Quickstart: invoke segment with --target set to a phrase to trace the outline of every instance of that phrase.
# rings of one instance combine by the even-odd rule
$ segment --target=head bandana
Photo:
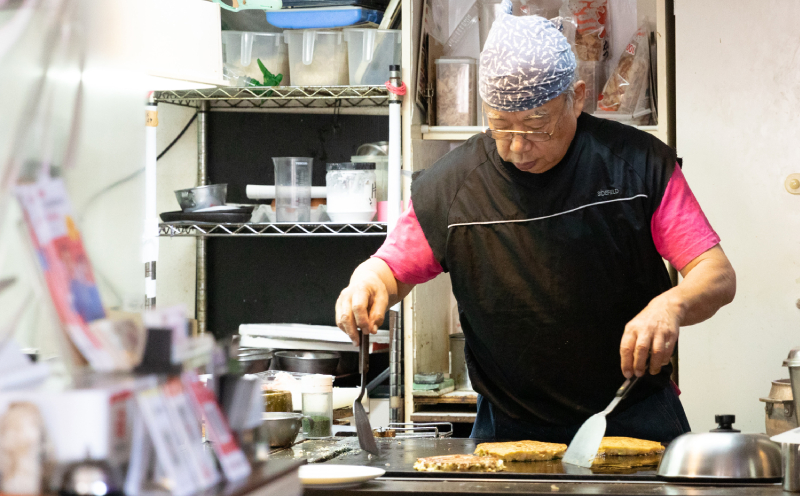
[[[576,66],[576,61],[568,41],[550,21],[538,16],[524,16],[518,17],[507,14],[500,14],[493,24],[480,57],[480,96],[492,108],[503,111],[526,111],[540,106],[561,94],[572,82]]]

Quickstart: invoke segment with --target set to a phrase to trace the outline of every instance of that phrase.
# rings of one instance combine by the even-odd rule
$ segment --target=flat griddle
[[[423,472],[414,470],[413,466],[418,458],[434,456],[462,454],[472,454],[479,443],[484,441],[459,438],[415,438],[409,439],[389,438],[376,440],[381,453],[376,457],[358,449],[347,450],[324,462],[333,464],[364,465],[384,469],[388,478],[465,479],[530,480],[612,481],[635,482],[664,482],[656,474],[656,466],[640,467],[626,467],[610,465],[588,469],[562,464],[561,460],[530,462],[518,462],[506,463],[506,470],[502,472]],[[636,457],[616,457],[624,464],[625,460]]]

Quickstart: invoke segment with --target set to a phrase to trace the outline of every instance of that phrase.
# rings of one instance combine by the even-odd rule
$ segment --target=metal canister
[[[451,366],[450,377],[454,380],[456,389],[461,389],[472,390],[472,388],[465,360],[465,338],[463,332],[450,335],[450,348]]]
[[[800,347],[797,347],[791,350],[787,358],[783,363],[784,366],[789,368],[790,378],[791,383],[795,414],[800,416],[797,412],[800,410]]]
[[[793,492],[800,492],[800,444],[794,444],[782,443],[782,456],[784,477],[783,484],[783,490]]]

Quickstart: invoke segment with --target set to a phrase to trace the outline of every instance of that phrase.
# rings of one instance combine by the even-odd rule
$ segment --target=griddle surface
[[[381,468],[386,471],[385,477],[428,478],[440,479],[448,478],[517,479],[546,480],[613,480],[635,482],[658,481],[655,466],[632,468],[605,466],[588,469],[562,464],[561,460],[533,462],[516,462],[506,463],[506,472],[422,472],[414,470],[413,466],[418,458],[443,455],[472,454],[481,441],[472,439],[436,439],[426,438],[408,439],[376,438],[381,453],[377,456],[372,456],[358,448],[346,451],[324,462],[334,464],[363,465]]]

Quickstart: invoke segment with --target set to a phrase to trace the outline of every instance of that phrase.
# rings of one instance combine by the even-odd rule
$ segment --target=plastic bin
[[[260,59],[267,69],[274,74],[283,74],[281,85],[288,85],[290,77],[289,70],[288,49],[283,40],[283,33],[267,33],[236,31],[222,31],[223,61],[227,73],[236,75],[242,73],[248,77],[263,81],[263,76],[256,61]]]
[[[472,58],[443,58],[435,60],[437,78],[436,83],[436,120],[438,126],[476,126],[476,100],[476,60]]]
[[[400,65],[401,53],[401,30],[383,30],[363,28],[350,28],[343,30],[348,47],[349,85],[380,85],[389,80],[389,65]]]
[[[318,86],[347,85],[349,80],[347,47],[341,31],[328,31],[309,29],[308,30],[284,31],[285,42],[288,44],[291,81],[292,86]]]
[[[334,7],[283,9],[275,11],[266,11],[267,22],[275,27],[289,29],[334,28],[369,22],[380,24],[384,13],[378,10],[368,9],[356,6],[338,6]]]

